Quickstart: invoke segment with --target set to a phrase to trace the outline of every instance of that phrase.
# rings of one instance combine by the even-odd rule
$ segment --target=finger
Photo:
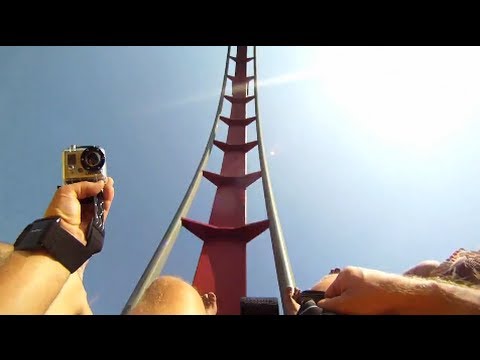
[[[71,184],[61,187],[57,193],[59,193],[64,196],[74,197],[80,200],[86,198],[97,195],[104,187],[106,183],[102,180],[96,182],[92,182],[84,181]]]
[[[113,178],[109,177],[108,179],[107,177],[107,181],[103,190],[104,202],[104,221],[106,220],[110,210],[110,208],[114,198],[114,182]]]
[[[293,299],[298,303],[302,302],[301,301],[301,290],[299,288],[295,287],[293,295]]]
[[[345,297],[343,296],[338,296],[336,297],[323,299],[318,302],[317,303],[317,307],[318,306],[326,311],[337,313],[345,313],[344,309],[345,307]]]
[[[114,182],[113,178],[109,177],[106,181],[105,186],[103,190],[103,196],[105,201],[109,201],[110,203],[113,199],[114,195]]]
[[[114,179],[111,177],[107,177],[105,180],[105,187],[113,187],[114,185]]]

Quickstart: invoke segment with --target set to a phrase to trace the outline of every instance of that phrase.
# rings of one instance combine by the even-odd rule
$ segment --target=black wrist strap
[[[70,233],[59,226],[57,231],[53,232],[51,237],[45,240],[44,246],[47,250],[55,259],[61,263],[72,273],[74,272],[86,262],[93,254],[88,247],[88,243],[86,247],[73,236]]]
[[[17,239],[14,245],[15,250],[35,251],[36,250],[46,250],[51,256],[62,264],[72,273],[76,271],[84,262],[90,258],[92,254],[88,247],[79,242],[74,236],[60,226],[61,217],[50,217],[37,220],[27,226]]]
[[[40,219],[27,226],[17,239],[14,245],[15,250],[37,250],[44,249],[54,258],[62,264],[72,273],[74,272],[94,254],[102,251],[104,240],[104,224],[103,220],[104,210],[103,192],[99,194],[91,199],[94,205],[94,216],[90,223],[86,233],[87,245],[85,246],[81,243],[72,235],[60,226],[61,217],[55,217]]]

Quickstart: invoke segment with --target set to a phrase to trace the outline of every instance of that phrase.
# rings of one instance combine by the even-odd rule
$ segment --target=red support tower
[[[262,141],[260,122],[258,114],[258,95],[256,71],[256,48],[253,57],[248,57],[248,46],[238,46],[236,56],[230,56],[230,46],[227,57],[223,85],[216,117],[206,149],[192,182],[171,224],[122,313],[128,313],[129,309],[136,304],[146,288],[161,271],[182,225],[204,242],[193,282],[194,286],[202,293],[213,291],[217,296],[218,314],[240,314],[240,299],[246,296],[246,244],[267,229],[270,229],[280,292],[285,307],[284,290],[285,286],[293,286],[294,282],[273,198]],[[209,223],[201,223],[184,217],[188,211],[202,176],[217,186]],[[268,220],[246,224],[246,188],[262,177]],[[213,145],[217,146],[224,154],[220,175],[204,170]],[[260,170],[246,175],[246,153],[256,146],[259,146]],[[228,125],[228,135],[225,143],[215,139],[215,132],[219,119]],[[246,143],[246,127],[256,121],[257,140]],[[225,99],[231,103],[230,117],[220,116]],[[247,103],[255,99],[255,116],[247,118]],[[229,58],[235,62],[234,76],[228,74]],[[225,94],[226,82],[228,78],[232,84],[232,95]],[[254,60],[254,75],[247,73],[247,63]],[[254,95],[248,95],[249,82],[254,81]]]
[[[217,296],[218,314],[240,314],[240,298],[246,296],[246,243],[268,228],[268,221],[246,225],[246,188],[261,176],[261,172],[246,175],[246,153],[250,147],[246,142],[246,104],[255,98],[247,94],[247,61],[252,60],[247,58],[247,46],[238,47],[236,57],[231,57],[236,61],[235,76],[228,76],[232,83],[232,96],[225,95],[226,99],[231,102],[231,113],[227,121],[228,127],[227,141],[219,146],[224,152],[223,161],[220,174],[215,174],[204,171],[204,176],[218,187],[216,193],[210,218],[209,224],[203,224],[195,223],[188,219],[183,219],[183,226],[205,242],[202,250],[193,283],[200,293],[206,293],[212,290]]]

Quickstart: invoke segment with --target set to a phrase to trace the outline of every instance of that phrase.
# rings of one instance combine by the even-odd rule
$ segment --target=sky
[[[353,265],[399,273],[425,259],[443,260],[459,247],[474,249],[480,248],[480,88],[480,47],[258,47],[259,106],[272,185],[296,285],[306,290],[332,268]],[[108,175],[115,179],[115,198],[106,226],[104,250],[92,258],[85,273],[85,285],[94,314],[120,314],[182,200],[203,153],[216,112],[228,46],[208,47],[44,47],[0,47],[0,208],[0,240],[12,244],[25,226],[42,215],[62,178],[61,152],[72,144],[101,145],[107,152]],[[279,296],[268,230],[247,245],[247,296]],[[202,242],[183,228],[163,273],[177,275],[192,282]],[[187,217],[208,223],[215,187],[204,178]],[[248,223],[267,218],[260,180],[247,189]],[[207,170],[219,173],[223,153],[214,147]],[[257,148],[248,153],[248,173],[259,170]],[[227,128],[221,123],[216,138],[224,142]],[[248,141],[256,139],[254,124],[248,126]],[[221,114],[228,116],[229,106]]]

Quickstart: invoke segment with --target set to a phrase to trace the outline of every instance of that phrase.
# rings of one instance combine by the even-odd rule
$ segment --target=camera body
[[[70,184],[82,181],[88,181],[95,182],[101,180],[106,180],[107,176],[107,168],[105,150],[98,146],[82,146],[72,145],[67,149],[63,150],[62,154],[63,184]]]

